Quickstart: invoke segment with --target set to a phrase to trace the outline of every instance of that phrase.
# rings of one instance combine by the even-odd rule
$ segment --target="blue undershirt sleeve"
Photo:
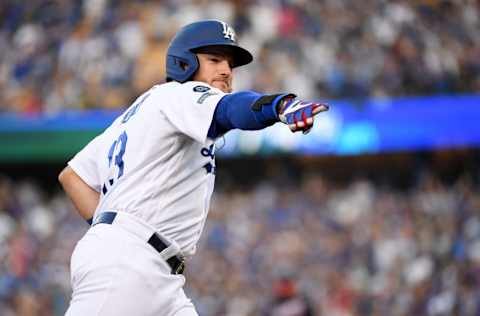
[[[276,110],[276,102],[288,94],[276,95],[270,104],[265,104],[255,110],[253,106],[258,100],[266,95],[251,91],[243,91],[226,95],[220,100],[216,107],[211,125],[208,132],[208,137],[215,138],[224,134],[231,129],[252,130],[257,130],[262,129],[271,125],[278,121],[278,116]]]

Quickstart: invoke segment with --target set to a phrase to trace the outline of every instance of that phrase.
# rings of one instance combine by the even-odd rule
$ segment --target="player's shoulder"
[[[213,95],[225,95],[222,91],[203,82],[197,81],[189,81],[182,83],[172,81],[162,84],[154,86],[151,90],[152,94],[151,101],[161,107],[165,104],[169,104],[171,102],[176,102],[176,104],[182,104],[189,105],[193,103],[197,103],[202,104],[205,99]]]
[[[168,100],[173,98],[175,94],[177,94],[177,88],[178,83],[176,82],[167,82],[169,83],[157,84],[153,86],[146,92],[148,95],[147,101],[157,104],[161,101]]]

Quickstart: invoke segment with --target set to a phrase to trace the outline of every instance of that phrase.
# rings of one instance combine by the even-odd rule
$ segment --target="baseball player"
[[[73,293],[66,315],[135,315],[186,316],[197,315],[195,308],[183,291],[185,280],[183,273],[189,257],[193,255],[207,217],[215,176],[215,140],[232,129],[253,130],[263,129],[277,122],[285,123],[294,132],[301,131],[305,133],[312,127],[315,115],[328,109],[328,105],[299,100],[292,93],[265,94],[249,91],[232,93],[233,68],[250,63],[253,58],[249,52],[237,44],[234,30],[226,23],[214,20],[194,22],[182,28],[171,41],[166,58],[167,82],[153,87],[144,93],[100,135],[95,138],[71,160],[59,176],[59,181],[82,217],[90,223],[91,227],[74,249],[71,260],[71,281]]]

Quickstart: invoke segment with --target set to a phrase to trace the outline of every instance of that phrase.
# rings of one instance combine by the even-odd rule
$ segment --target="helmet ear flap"
[[[167,81],[171,81],[173,80],[178,81],[182,83],[189,80],[194,74],[197,70],[199,66],[198,57],[193,53],[190,52],[187,54],[184,53],[182,57],[174,54],[167,55],[167,72],[170,75],[167,77]]]
[[[189,67],[189,65],[183,61],[179,60],[179,62],[178,62],[180,67],[182,70],[187,71]]]

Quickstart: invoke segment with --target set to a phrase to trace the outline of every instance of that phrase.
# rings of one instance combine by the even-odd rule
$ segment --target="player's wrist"
[[[251,107],[255,115],[255,119],[259,122],[268,126],[273,124],[279,121],[279,105],[283,99],[289,97],[294,99],[296,95],[289,93],[283,93],[281,94],[267,95],[263,95],[257,99]]]
[[[293,94],[288,94],[281,96],[279,100],[276,103],[274,102],[277,118],[279,118],[279,116],[285,109],[287,104],[292,100],[296,98],[297,97]]]

